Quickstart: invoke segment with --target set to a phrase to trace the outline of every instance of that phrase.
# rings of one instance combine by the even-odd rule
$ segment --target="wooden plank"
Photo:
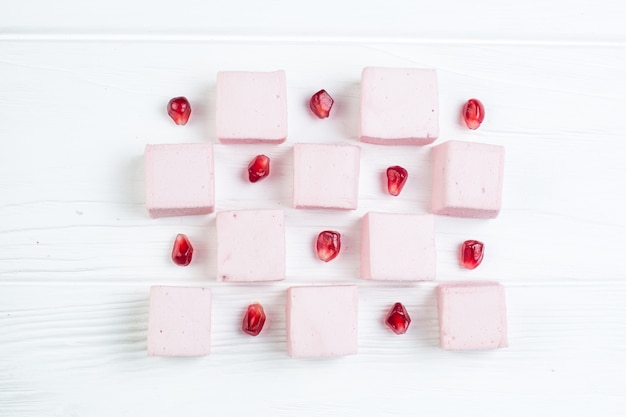
[[[103,286],[14,285],[0,292],[3,370],[0,382],[3,410],[17,416],[30,410],[72,414],[109,415],[113,413],[178,414],[197,416],[223,412],[254,413],[260,416],[291,415],[298,409],[309,415],[320,415],[337,404],[337,415],[351,415],[367,409],[367,415],[405,413],[409,410],[437,411],[441,415],[453,415],[461,406],[488,412],[502,411],[517,417],[529,412],[543,415],[551,411],[581,416],[596,409],[610,414],[626,406],[622,393],[626,378],[623,347],[626,339],[625,285],[508,285],[507,290],[510,349],[485,352],[449,352],[438,349],[436,307],[433,284],[393,287],[379,285],[360,288],[359,355],[335,360],[295,360],[286,355],[284,316],[284,286],[220,286],[213,288],[213,352],[204,358],[158,358],[146,356],[148,286]],[[269,327],[257,338],[251,338],[238,330],[247,300],[260,300],[268,307]],[[409,332],[401,338],[391,333],[381,324],[384,311],[401,296],[414,320]]]
[[[33,0],[22,0],[5,7],[0,18],[0,27],[5,38],[28,34],[37,37],[52,37],[56,35],[85,38],[92,36],[125,37],[176,37],[180,36],[221,38],[228,37],[260,37],[287,39],[308,39],[312,41],[331,38],[406,39],[470,42],[474,41],[500,42],[523,41],[540,42],[548,40],[554,42],[626,42],[623,25],[624,9],[618,0],[602,0],[591,3],[584,0],[557,0],[546,2],[535,0],[513,3],[494,0],[478,0],[471,2],[448,0],[427,3],[404,0],[385,3],[367,2],[341,2],[321,0],[306,5],[285,1],[267,1],[263,2],[235,1],[215,3],[198,0],[189,0],[183,5],[164,0],[154,0],[148,3],[117,0],[85,3],[77,0],[60,0],[52,3]]]

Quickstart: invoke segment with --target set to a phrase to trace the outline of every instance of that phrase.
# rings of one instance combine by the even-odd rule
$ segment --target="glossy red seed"
[[[408,176],[407,170],[399,166],[393,166],[388,168],[386,172],[387,180],[387,186],[389,194],[393,196],[398,196],[402,190],[407,180]]]
[[[270,174],[270,158],[264,155],[258,155],[248,164],[248,171],[249,181],[253,183],[258,181],[266,177]]]
[[[318,235],[316,243],[316,250],[318,258],[324,262],[328,262],[336,258],[340,251],[341,247],[341,236],[339,232],[333,231],[323,231]]]
[[[310,102],[310,107],[313,112],[317,117],[321,118],[325,118],[329,117],[330,112],[334,103],[334,101],[330,95],[324,90],[320,90],[311,97]]]
[[[170,100],[167,106],[167,110],[168,114],[177,125],[184,125],[188,122],[191,112],[191,106],[188,100],[184,97],[175,97]]]
[[[484,245],[482,242],[474,240],[466,240],[461,246],[461,265],[468,269],[473,269],[477,267],[482,262],[484,253]]]
[[[261,304],[257,303],[252,303],[254,304],[249,305],[244,316],[242,326],[242,330],[246,333],[252,336],[257,336],[262,330],[266,320],[266,316],[263,308]]]
[[[385,324],[395,333],[399,335],[406,333],[411,322],[410,316],[408,314],[405,307],[400,302],[394,304],[387,315],[385,320]]]
[[[178,234],[175,239],[172,251],[172,261],[176,264],[182,266],[187,266],[191,262],[193,253],[193,247],[190,242],[186,235],[182,234]]]
[[[475,130],[480,126],[484,119],[485,113],[484,107],[482,103],[477,99],[469,99],[465,104],[463,108],[462,113],[465,123],[469,129]]]

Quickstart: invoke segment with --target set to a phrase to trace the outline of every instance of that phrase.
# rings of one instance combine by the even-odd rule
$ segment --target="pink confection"
[[[145,149],[145,163],[146,207],[151,217],[179,216],[205,214],[213,212],[214,208],[214,178],[213,149],[211,144],[197,143],[193,144],[171,144],[147,145]]]
[[[439,135],[439,128],[438,117],[439,112],[437,75],[435,70],[429,69],[412,69],[368,67],[362,71],[361,86],[361,110],[360,141],[384,145],[426,145],[435,141]]]
[[[396,214],[369,212],[362,218],[361,241],[361,278],[375,280],[420,281],[434,280],[436,275],[436,254],[434,220],[433,215],[405,214]]]
[[[299,143],[294,145],[294,208],[322,208],[345,209],[356,209],[358,204],[359,173],[360,167],[360,147],[351,145],[305,144]]]
[[[217,280],[222,281],[275,281],[285,279],[286,271],[286,248],[284,224],[284,214],[282,210],[239,210],[218,212],[216,216],[217,248]]]
[[[346,286],[324,286],[292,287],[287,290],[286,319],[288,354],[293,357],[325,357],[357,354],[358,291],[356,286],[344,285]]]
[[[504,164],[504,150],[502,146],[468,142],[454,141],[449,141],[433,147],[433,179],[431,209],[432,213],[460,217],[483,218],[495,218],[500,213],[502,202],[502,191]]]
[[[152,356],[201,356],[210,354],[211,336],[211,296],[210,289],[197,287],[179,287],[155,286],[150,289],[150,299],[148,333],[148,354]]]
[[[266,72],[248,72],[229,71],[217,73],[216,119],[217,137],[221,143],[283,143],[287,136],[287,106],[286,79],[284,71]]]
[[[492,282],[459,282],[440,284],[437,288],[440,335],[440,344],[443,349],[454,350],[473,350],[502,348],[508,346],[507,335],[507,325],[504,287],[498,283]]]

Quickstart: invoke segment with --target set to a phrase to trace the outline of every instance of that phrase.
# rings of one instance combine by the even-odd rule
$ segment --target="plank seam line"
[[[536,40],[524,39],[500,39],[420,37],[416,36],[408,37],[353,35],[321,36],[299,35],[234,35],[203,33],[151,33],[147,34],[137,33],[74,33],[70,32],[50,33],[22,32],[6,32],[0,34],[0,41],[25,41],[29,42],[40,41],[99,41],[168,42],[208,42],[231,43],[296,43],[325,44],[329,43],[344,44],[401,44],[459,46],[467,45],[484,46],[545,46],[568,47],[626,47],[626,40],[574,40],[540,39]]]

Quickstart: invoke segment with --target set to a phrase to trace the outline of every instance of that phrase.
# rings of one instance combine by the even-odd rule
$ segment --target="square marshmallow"
[[[145,158],[146,207],[151,217],[176,216],[206,214],[213,212],[215,203],[214,196],[214,178],[213,149],[211,144],[197,143],[193,144],[171,144],[145,145]]]
[[[502,146],[468,142],[454,141],[449,141],[436,146],[432,149],[433,161],[433,179],[431,209],[432,213],[460,217],[483,218],[495,218],[501,210],[504,163],[504,150]]]
[[[149,321],[148,330],[148,354],[152,356],[201,356],[210,354],[211,336],[211,294],[209,288],[156,286],[151,288],[150,293]]]
[[[317,208],[356,209],[358,205],[358,198],[360,159],[361,147],[349,145],[306,144],[299,143],[294,145],[294,208]]]
[[[217,137],[221,143],[283,143],[287,136],[287,106],[286,79],[284,71],[266,72],[252,72],[229,71],[217,73],[216,111],[216,119]]]
[[[286,313],[286,321],[288,354],[293,357],[325,357],[357,354],[358,295],[357,286],[341,285],[339,286],[316,286],[290,287],[287,292]]]
[[[378,213],[369,212],[362,219],[361,248],[361,279],[380,280],[419,281],[434,280],[436,275],[436,256],[434,219],[432,215]]]
[[[454,350],[473,350],[502,348],[508,346],[507,335],[507,326],[504,287],[498,283],[492,282],[459,282],[440,284],[437,288],[440,336],[440,344],[443,349]]]
[[[368,67],[362,71],[361,86],[361,104],[360,141],[384,145],[426,145],[434,142],[439,135],[438,108],[438,88],[436,71],[431,69],[412,69]]]
[[[222,281],[269,281],[284,280],[286,273],[286,247],[284,223],[284,212],[280,210],[238,210],[218,212],[216,216],[217,248],[217,280]]]

